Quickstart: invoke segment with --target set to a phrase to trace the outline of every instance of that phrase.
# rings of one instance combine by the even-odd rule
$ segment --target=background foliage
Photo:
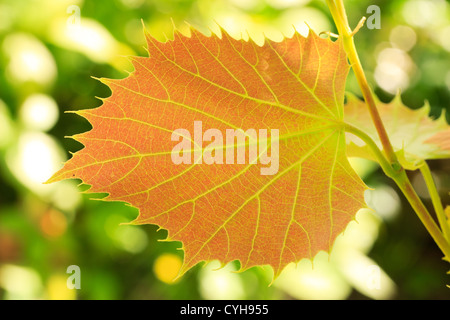
[[[171,282],[183,258],[179,243],[159,242],[167,233],[154,226],[124,226],[119,224],[136,218],[137,210],[121,203],[110,203],[90,200],[93,196],[79,193],[85,186],[77,187],[77,181],[65,181],[52,185],[41,184],[74,152],[83,147],[76,142],[62,137],[89,130],[91,126],[80,117],[63,112],[99,106],[102,102],[94,97],[109,97],[109,89],[91,77],[123,78],[132,67],[124,55],[145,55],[142,21],[155,37],[162,40],[171,35],[174,25],[188,34],[188,24],[206,33],[219,31],[217,23],[235,37],[251,38],[261,44],[264,36],[280,41],[283,35],[292,35],[294,27],[301,32],[308,32],[304,20],[317,32],[335,30],[324,1],[292,0],[133,0],[96,1],[53,0],[0,0],[0,299],[340,299],[449,299],[447,264],[441,261],[441,254],[409,207],[388,180],[373,163],[354,160],[353,164],[369,186],[376,189],[367,193],[367,200],[377,213],[360,212],[357,217],[360,223],[353,223],[336,245],[329,263],[327,254],[318,254],[312,270],[310,261],[301,261],[296,268],[290,266],[270,288],[271,272],[268,268],[254,268],[241,274],[231,273],[237,266],[232,264],[218,271],[214,261],[205,267],[197,266],[176,282]],[[383,101],[388,101],[401,89],[404,103],[412,108],[421,107],[426,99],[431,103],[431,116],[439,116],[444,109],[450,121],[450,2],[441,0],[423,1],[419,0],[363,1],[350,0],[345,2],[351,25],[355,26],[371,4],[381,7],[381,29],[362,28],[356,36],[357,47],[372,86]],[[436,177],[444,203],[449,204],[450,161],[431,161],[431,166]],[[73,263],[81,268],[81,290],[68,290],[66,268]],[[431,205],[421,179],[412,177],[426,204]],[[356,82],[350,73],[347,90],[359,94]],[[371,284],[374,275],[380,274],[380,285]]]

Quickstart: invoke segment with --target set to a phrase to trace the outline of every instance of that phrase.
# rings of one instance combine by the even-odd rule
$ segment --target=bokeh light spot
[[[6,157],[6,162],[11,171],[18,180],[33,191],[39,194],[46,194],[58,186],[56,185],[44,185],[43,183],[49,179],[61,166],[64,160],[63,153],[60,146],[49,135],[39,132],[24,132],[19,138],[17,143],[14,147],[7,150]]]
[[[380,52],[377,58],[377,66],[375,70],[375,79],[379,87],[392,94],[396,94],[398,90],[406,89],[409,85],[410,81],[409,73],[413,70],[414,65],[408,54],[402,50],[394,48],[386,48]]]
[[[180,257],[176,255],[168,253],[164,253],[159,256],[155,261],[153,266],[153,270],[156,277],[161,281],[168,284],[173,284],[174,280],[177,276],[182,266],[182,261]]]
[[[9,58],[9,63],[6,69],[7,74],[12,82],[21,82],[32,81],[43,85],[47,85],[53,82],[56,76],[57,72],[56,64],[52,55],[42,42],[30,34],[22,33],[15,33],[7,36],[4,41],[3,46],[3,50]]]
[[[27,300],[43,298],[43,287],[41,279],[38,273],[34,269],[15,265],[6,264],[1,266],[0,267],[0,285],[6,292],[4,296],[5,300]]]
[[[240,275],[232,272],[237,270],[231,262],[222,268],[220,262],[215,260],[215,261],[210,262],[200,271],[199,280],[199,289],[202,295],[206,299],[218,300],[226,299],[224,300],[233,299],[241,299],[245,298],[245,294],[241,277]]]
[[[67,220],[63,213],[57,210],[51,209],[46,212],[41,216],[40,220],[40,224],[41,230],[44,234],[46,236],[51,238],[55,238],[60,236],[64,234],[67,228]]]
[[[47,282],[47,288],[46,286],[47,294],[47,298],[50,300],[75,300],[77,296],[77,290],[69,289],[67,286],[67,275],[61,275],[58,274],[50,276]]]
[[[406,51],[408,51],[412,49],[416,43],[417,39],[417,35],[413,29],[407,26],[405,26],[399,25],[392,29],[389,36],[390,41],[392,45],[396,48]]]
[[[59,114],[59,110],[57,105],[53,98],[47,95],[41,94],[33,94],[26,99],[21,108],[20,113],[20,117],[25,126],[31,129],[46,131],[50,129],[54,126],[58,119]]]

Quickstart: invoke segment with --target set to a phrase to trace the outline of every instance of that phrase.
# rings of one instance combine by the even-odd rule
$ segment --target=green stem
[[[346,123],[345,126],[345,131],[353,134],[358,137],[366,143],[377,159],[379,163],[385,174],[389,177],[393,178],[397,173],[386,159],[386,158],[380,150],[376,144],[370,136],[361,130],[351,125]]]
[[[349,25],[343,2],[343,0],[326,0],[328,6],[334,20],[344,47],[362,93],[380,140],[383,147],[384,155],[369,136],[357,128],[347,125],[345,131],[355,134],[365,142],[375,154],[382,168],[387,175],[394,180],[409,202],[423,224],[438,246],[444,254],[446,260],[450,261],[450,243],[443,234],[418,196],[406,174],[405,170],[400,164],[395,153],[386,130],[377,109],[374,97],[368,83],[355,46],[353,36],[354,35]]]
[[[348,124],[345,124],[345,131],[353,134],[363,140],[378,159],[379,163],[386,175],[393,179],[399,187],[425,227],[433,239],[444,254],[446,260],[450,261],[450,244],[433,219],[425,206],[415,191],[404,169],[394,170],[371,137],[359,129]]]
[[[444,254],[444,259],[450,262],[450,244],[447,240],[443,235],[441,231],[431,216],[421,200],[415,191],[409,179],[406,174],[403,170],[402,173],[395,181],[411,205],[421,221],[438,246]]]
[[[447,221],[442,203],[433,178],[429,166],[424,160],[422,164],[419,168],[423,176],[433,204],[440,226],[444,236],[449,243],[450,241],[450,227]]]
[[[383,150],[388,160],[392,164],[398,164],[397,158],[383,123],[377,109],[374,97],[368,83],[355,46],[352,31],[349,25],[342,0],[326,0],[327,3],[336,25],[340,38],[342,38],[344,48],[351,65],[365,101],[367,105],[374,124],[383,147]]]

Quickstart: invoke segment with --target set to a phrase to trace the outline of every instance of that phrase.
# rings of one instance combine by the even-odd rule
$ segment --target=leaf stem
[[[325,0],[332,15],[345,50],[368,108],[382,145],[384,154],[380,150],[371,138],[366,134],[360,130],[350,125],[345,126],[346,131],[356,135],[364,141],[374,153],[386,175],[393,179],[401,190],[425,227],[438,246],[444,254],[444,259],[450,262],[450,243],[448,239],[439,228],[423,203],[415,191],[404,169],[399,162],[393,148],[388,135],[376,106],[375,99],[368,83],[355,46],[353,37],[356,32],[352,31],[349,25],[343,2],[343,0]],[[432,195],[433,203],[435,207],[439,205],[437,200],[439,196],[435,190],[435,186],[431,179],[431,172],[428,176],[427,167],[422,166],[421,171],[427,181],[427,185]],[[438,215],[440,223],[443,218],[442,212],[438,206],[436,211]]]
[[[388,177],[393,178],[397,173],[386,159],[386,158],[380,150],[376,144],[370,136],[361,130],[347,123],[345,125],[345,131],[353,134],[358,137],[366,143],[377,159],[381,167],[385,173]]]
[[[372,119],[383,147],[384,152],[388,160],[392,164],[398,164],[397,158],[383,123],[377,109],[374,97],[368,83],[363,69],[355,46],[353,37],[354,33],[350,28],[344,6],[342,0],[326,0],[328,6],[335,22],[339,34],[342,39],[344,48],[353,70],[365,101],[368,107]]]
[[[444,254],[444,259],[450,262],[450,244],[444,236],[439,228],[429,213],[427,209],[415,191],[405,171],[402,172],[395,181],[411,205],[421,221],[438,246]]]
[[[400,167],[400,170],[396,170],[392,167],[371,137],[359,129],[351,125],[347,124],[345,126],[345,131],[353,134],[364,141],[377,158],[380,165],[386,175],[395,181],[402,192],[433,239],[444,254],[446,260],[450,261],[450,243],[436,224],[425,206],[414,189],[403,167]],[[426,183],[430,190],[430,194],[434,194],[432,198],[436,196],[439,198],[433,181],[431,179],[432,187],[429,186],[431,175],[428,175],[425,168]],[[441,220],[443,216],[445,222],[444,212],[442,208],[442,213]]]
[[[425,206],[415,191],[403,167],[400,167],[400,170],[396,170],[392,167],[371,137],[359,129],[351,125],[347,124],[345,126],[345,131],[353,134],[363,140],[372,151],[378,160],[380,165],[387,176],[393,179],[399,187],[402,192],[433,239],[444,254],[445,259],[450,262],[450,243],[438,227]]]
[[[424,160],[419,168],[423,176],[434,207],[441,229],[444,236],[448,243],[450,240],[450,227],[447,221],[442,203],[438,192],[428,164]]]

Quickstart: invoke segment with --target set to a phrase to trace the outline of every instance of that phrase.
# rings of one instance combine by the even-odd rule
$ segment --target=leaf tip
[[[114,80],[106,78],[102,77],[98,78],[100,77],[91,76],[92,79],[93,77],[93,79],[98,81],[108,86],[109,86],[109,84]]]
[[[175,279],[179,279],[183,277],[192,267],[192,266],[187,265],[185,260],[187,259],[184,256],[183,262],[178,274],[175,278]],[[206,264],[206,260],[205,263],[204,262],[203,267],[205,267],[207,263]]]
[[[78,114],[81,112],[78,110],[65,110],[64,113],[71,114]]]
[[[52,184],[52,183],[60,181],[60,179],[58,179],[57,174],[56,172],[54,175],[53,175],[47,180],[41,183],[45,185]]]

